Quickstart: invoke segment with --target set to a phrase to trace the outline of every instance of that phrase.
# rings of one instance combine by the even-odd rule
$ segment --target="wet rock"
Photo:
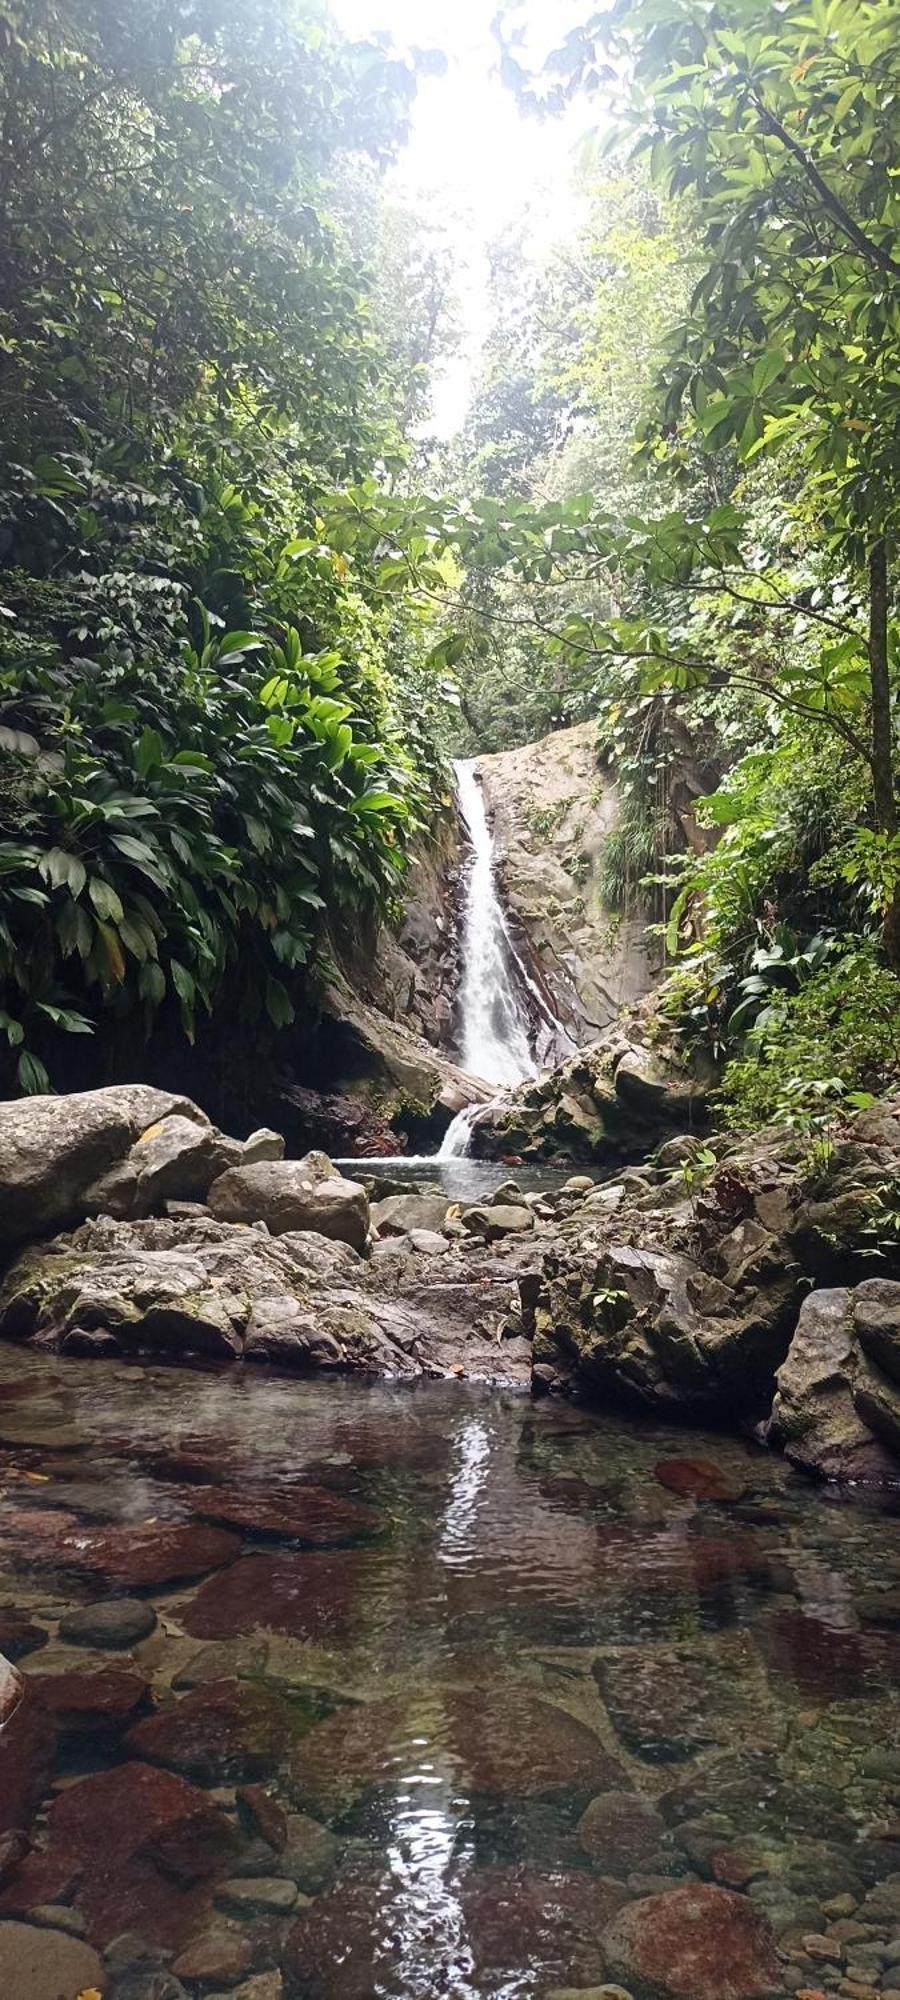
[[[0,1895],[0,1907],[4,1915],[30,1917],[34,1909],[51,1905],[69,1905],[76,1894],[84,1875],[84,1865],[75,1855],[58,1850],[47,1852],[36,1849],[27,1853]]]
[[[747,1710],[759,1712],[758,1693],[753,1680],[751,1652],[739,1643],[727,1650],[700,1644],[659,1648],[641,1654],[635,1648],[597,1662],[594,1671],[612,1721],[624,1744],[637,1756],[652,1763],[681,1761],[710,1746],[742,1736]]]
[[[286,1846],[288,1835],[288,1825],[287,1814],[273,1795],[260,1784],[246,1784],[238,1788],[236,1801],[239,1819],[242,1826],[252,1837],[262,1840],[276,1852],[281,1852]]]
[[[339,1843],[330,1829],[303,1813],[293,1812],[287,1815],[287,1836],[284,1848],[279,1855],[276,1871],[294,1881],[302,1894],[316,1896],[331,1883],[336,1872],[340,1853]]]
[[[892,1632],[858,1631],[835,1625],[801,1610],[786,1609],[775,1612],[757,1627],[757,1639],[773,1679],[786,1679],[803,1694],[828,1701],[871,1699],[892,1688],[900,1678],[900,1638]]]
[[[62,1096],[30,1097],[0,1106],[0,1243],[10,1244],[67,1226],[85,1213],[84,1196],[93,1182],[124,1156],[140,1134],[157,1121],[178,1113],[205,1125],[204,1114],[188,1101],[145,1085],[132,1084]]]
[[[107,1530],[73,1529],[66,1527],[30,1552],[32,1561],[87,1574],[113,1586],[148,1589],[186,1581],[229,1564],[240,1552],[240,1539],[217,1527],[159,1524],[141,1528],[114,1527]]]
[[[208,1784],[230,1779],[251,1780],[269,1775],[277,1766],[296,1732],[297,1718],[289,1703],[265,1686],[248,1681],[224,1680],[194,1690],[172,1705],[137,1723],[129,1732],[125,1746],[130,1755],[164,1765]]]
[[[149,1696],[149,1683],[141,1673],[123,1668],[109,1667],[97,1672],[75,1670],[42,1676],[33,1683],[35,1695],[61,1735],[96,1734],[100,1736],[116,1734],[128,1726]]]
[[[0,1834],[20,1829],[27,1831],[47,1786],[55,1752],[55,1733],[31,1686],[26,1684],[21,1698],[12,1706],[0,1731]]]
[[[298,1893],[295,1883],[285,1878],[272,1876],[228,1879],[219,1884],[216,1891],[216,1902],[222,1908],[243,1915],[259,1911],[277,1915],[287,1915],[297,1903]]]
[[[5,2000],[62,2000],[76,2000],[76,1996],[103,1992],[105,1984],[102,1964],[97,1952],[85,1943],[62,1932],[10,1921],[0,1922],[0,1988]]]
[[[225,1814],[205,1793],[179,1776],[143,1763],[131,1762],[84,1778],[58,1795],[47,1813],[50,1848],[72,1855],[85,1867],[78,1903],[87,1917],[91,1939],[103,1946],[126,1928],[153,1939],[158,1948],[183,1946],[204,1925],[210,1902],[210,1877],[225,1870],[234,1850],[235,1835]]]
[[[177,1978],[204,1985],[232,1987],[250,1970],[254,1950],[249,1939],[233,1932],[210,1930],[192,1941],[173,1963],[171,1971]]]
[[[634,1869],[643,1867],[659,1855],[666,1843],[667,1829],[661,1816],[650,1801],[632,1793],[608,1791],[592,1800],[579,1822],[576,1831],[579,1844],[599,1873],[625,1879]]]
[[[369,1225],[368,1197],[360,1183],[344,1179],[325,1161],[326,1174],[318,1163],[323,1156],[313,1154],[300,1161],[266,1162],[234,1168],[221,1176],[210,1188],[208,1200],[212,1215],[225,1221],[249,1223],[263,1221],[274,1236],[293,1231],[309,1231],[341,1241],[360,1251],[364,1247]]]
[[[900,1385],[900,1284],[880,1279],[868,1279],[855,1288],[853,1302],[855,1328],[861,1346],[870,1359],[896,1384]]]
[[[366,1587],[374,1578],[371,1557],[366,1550],[338,1550],[325,1561],[316,1553],[299,1550],[273,1556],[246,1555],[227,1570],[203,1584],[184,1614],[185,1631],[198,1638],[225,1639],[267,1628],[298,1638],[330,1641],[351,1631],[363,1619]]]
[[[118,1598],[105,1600],[67,1612],[59,1623],[59,1636],[69,1643],[112,1650],[127,1649],[149,1636],[157,1626],[157,1615],[152,1605],[141,1599]]]
[[[779,1991],[779,1971],[771,1928],[746,1899],[730,1891],[707,1885],[689,1885],[630,1904],[618,1913],[604,1932],[603,1943],[610,1971],[633,1983],[651,2000],[756,2000]]]
[[[14,1662],[28,1656],[46,1645],[48,1634],[45,1628],[38,1625],[14,1607],[15,1606],[0,1606],[0,1654]]]
[[[230,1489],[198,1486],[191,1492],[192,1507],[198,1515],[222,1525],[258,1535],[301,1542],[311,1547],[333,1547],[372,1533],[378,1526],[378,1518],[370,1509],[328,1488],[282,1484],[275,1490]]]
[[[450,1757],[468,1794],[537,1800],[564,1797],[574,1802],[621,1781],[621,1769],[590,1729],[563,1710],[512,1689],[479,1691],[478,1702],[453,1690],[440,1695],[431,1734],[423,1723],[421,1705],[411,1706],[399,1698],[373,1702],[342,1710],[320,1724],[298,1744],[291,1759],[290,1784],[298,1804],[331,1817],[353,1801],[396,1783],[396,1772],[427,1755],[425,1740],[433,1742],[435,1752]]]
[[[656,1477],[665,1488],[683,1497],[730,1503],[740,1500],[742,1490],[720,1467],[710,1460],[693,1458],[659,1460],[655,1468]]]
[[[4,1888],[10,1876],[16,1872],[27,1855],[29,1850],[28,1836],[21,1829],[0,1834],[0,1891]]]

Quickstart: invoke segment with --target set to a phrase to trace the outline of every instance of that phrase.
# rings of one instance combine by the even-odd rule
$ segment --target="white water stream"
[[[516,987],[515,955],[496,889],[493,845],[481,787],[472,761],[460,761],[454,764],[459,807],[473,852],[466,872],[461,944],[463,974],[460,997],[461,1025],[461,1066],[487,1083],[510,1087],[536,1074],[527,1021]],[[469,1150],[472,1111],[464,1111],[453,1122],[446,1133],[438,1158],[458,1158]]]

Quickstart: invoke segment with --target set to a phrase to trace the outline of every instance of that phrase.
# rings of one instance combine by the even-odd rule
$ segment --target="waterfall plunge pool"
[[[113,1996],[109,1965],[142,1951],[133,1993],[150,1993],[153,1954],[190,1998],[235,1991],[247,1977],[271,1975],[262,1992],[296,2000],[531,2000],[611,1979],[635,1995],[645,1990],[622,1957],[626,1931],[649,1954],[665,1896],[667,1960],[680,2000],[811,1989],[836,1990],[854,1964],[870,1968],[873,1995],[896,1985],[900,1927],[897,1841],[900,1519],[858,1501],[827,1499],[780,1461],[736,1440],[612,1419],[447,1382],[397,1386],[43,1358],[6,1349],[0,1355],[0,1515],[3,1533],[0,1643],[19,1652],[33,1718],[15,1750],[15,1716],[0,1739],[0,1827],[34,1808],[34,1852],[0,1886],[0,1965],[16,1920],[86,1932],[103,1959],[99,1990]],[[9,1980],[6,2000],[33,2000]]]

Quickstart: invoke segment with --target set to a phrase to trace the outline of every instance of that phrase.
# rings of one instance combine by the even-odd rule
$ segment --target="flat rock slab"
[[[240,1554],[240,1539],[213,1526],[179,1524],[97,1530],[71,1525],[71,1517],[59,1514],[37,1516],[37,1509],[28,1521],[33,1523],[33,1544],[19,1560],[84,1573],[112,1586],[149,1589],[188,1580],[224,1566]]]
[[[466,1794],[503,1798],[576,1799],[621,1783],[624,1773],[591,1730],[564,1710],[512,1688],[503,1692],[479,1691],[478,1696],[443,1690],[433,1704],[433,1721],[429,1730],[427,1702],[390,1699],[341,1710],[320,1724],[296,1746],[291,1763],[291,1784],[298,1806],[331,1817],[359,1798],[397,1784],[399,1778],[436,1757],[453,1765],[456,1783]]]
[[[289,1702],[265,1686],[248,1681],[222,1680],[196,1689],[168,1707],[138,1722],[129,1732],[125,1746],[132,1756],[167,1766],[204,1783],[260,1779],[273,1773],[303,1724]]]
[[[372,1510],[328,1488],[280,1484],[274,1492],[199,1486],[190,1493],[191,1506],[198,1515],[218,1524],[261,1536],[293,1540],[315,1547],[337,1546],[378,1529],[378,1518]]]
[[[149,1683],[140,1672],[110,1665],[98,1672],[72,1670],[33,1678],[32,1684],[36,1698],[53,1720],[60,1732],[65,1734],[89,1732],[114,1733],[126,1727],[149,1696]]]
[[[14,1922],[0,1922],[0,1992],[5,2000],[76,2000],[76,1996],[93,1992],[102,1995],[106,1989],[102,1964],[97,1952],[89,1945],[60,1931]]]
[[[315,1552],[298,1550],[271,1555],[247,1555],[202,1585],[183,1615],[184,1629],[193,1636],[206,1639],[226,1639],[267,1628],[293,1637],[327,1642],[347,1634],[364,1622],[366,1590],[377,1584],[377,1558],[370,1550],[337,1550],[326,1557]]]
[[[603,1943],[609,1968],[630,1985],[634,1981],[651,2000],[757,2000],[782,1990],[773,1936],[767,1921],[746,1898],[727,1890],[703,1884],[693,1884],[637,1901],[622,1909],[604,1932]]]

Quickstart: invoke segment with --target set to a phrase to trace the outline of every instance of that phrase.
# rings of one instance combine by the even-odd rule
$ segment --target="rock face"
[[[494,837],[503,900],[529,965],[546,995],[548,1016],[562,1025],[572,1043],[585,1043],[608,1026],[622,1008],[646,993],[656,977],[656,955],[641,917],[622,917],[605,903],[601,884],[603,848],[618,823],[619,803],[615,784],[596,758],[593,724],[558,731],[526,747],[479,758],[478,767]],[[550,1031],[540,1052],[547,1060],[566,1051]]]
[[[565,1158],[608,1166],[644,1160],[659,1142],[677,1131],[703,1130],[706,1123],[706,1105],[709,1079],[691,1073],[674,1054],[642,1043],[643,1019],[638,1012],[617,1022],[597,1041],[585,1047],[534,1082],[526,1084],[477,1115],[473,1128],[473,1150],[481,1157]]]
[[[313,1152],[299,1162],[264,1162],[231,1168],[211,1185],[208,1204],[213,1215],[226,1222],[264,1222],[273,1236],[305,1230],[346,1243],[358,1251],[365,1246],[369,1219],[368,1200],[364,1187],[339,1175],[325,1156]]]
[[[889,1476],[900,1449],[900,1283],[872,1278],[853,1288],[822,1289],[804,1299],[789,1352],[777,1375],[777,1388],[768,1433],[794,1461],[831,1479],[879,1479]]]
[[[900,1264],[888,1247],[875,1263],[884,1276],[871,1277],[879,1189],[900,1175],[900,1099],[848,1120],[824,1182],[811,1182],[802,1144],[770,1133],[748,1145],[716,1140],[719,1163],[697,1191],[678,1168],[652,1170],[594,1190],[563,1223],[529,1302],[523,1291],[523,1318],[532,1324],[535,1387],[578,1386],[598,1401],[747,1424],[772,1416],[768,1435],[802,1465],[826,1477],[892,1479],[900,1452]],[[826,1282],[837,1268],[855,1281],[836,1289]]]

